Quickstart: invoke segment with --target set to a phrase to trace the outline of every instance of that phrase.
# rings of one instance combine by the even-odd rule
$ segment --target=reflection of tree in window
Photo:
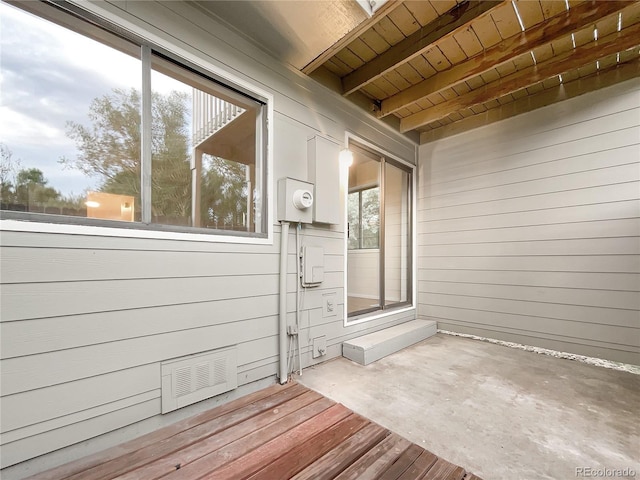
[[[379,187],[374,187],[350,193],[348,199],[348,208],[349,238],[348,245],[349,249],[368,249],[379,248],[380,205]]]
[[[220,157],[204,154],[203,159],[203,168],[201,192],[201,218],[203,227],[221,229],[233,229],[239,225],[244,226],[246,221],[248,189],[247,178],[247,166],[233,161],[226,160]]]
[[[74,159],[62,158],[61,162],[65,167],[78,169],[89,176],[100,177],[102,181],[98,191],[122,195],[130,195],[136,198],[136,213],[139,221],[141,180],[140,163],[140,94],[134,89],[127,91],[117,90],[94,100],[91,105],[89,114],[92,124],[87,126],[72,122],[68,123],[68,135],[76,141],[80,154]],[[174,91],[167,94],[153,93],[152,126],[152,150],[153,154],[152,171],[152,219],[159,223],[185,224],[190,220],[192,204],[192,178],[190,166],[191,150],[189,135],[190,107],[191,99],[183,92]],[[246,165],[205,154],[203,161],[201,196],[201,214],[202,226],[209,228],[232,229],[246,225],[247,200]]]
[[[101,178],[102,182],[97,191],[122,195],[130,195],[136,198],[136,212],[140,212],[141,173],[140,168],[140,93],[134,89],[126,90],[115,89],[110,93],[95,99],[91,104],[89,114],[91,125],[87,126],[72,122],[67,124],[67,135],[76,141],[79,153],[75,159],[62,158],[61,162],[65,167],[78,169],[87,175]],[[152,144],[154,159],[152,166],[152,183],[158,186],[152,199],[153,217],[187,217],[191,208],[191,176],[189,162],[189,140],[185,126],[187,111],[187,99],[184,93],[172,92],[166,95],[153,93]]]

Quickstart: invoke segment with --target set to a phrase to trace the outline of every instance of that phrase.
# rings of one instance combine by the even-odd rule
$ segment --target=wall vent
[[[163,414],[237,388],[237,348],[234,346],[162,362],[161,366],[162,384],[162,410]]]

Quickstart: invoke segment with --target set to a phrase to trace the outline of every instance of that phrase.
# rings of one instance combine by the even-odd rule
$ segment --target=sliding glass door
[[[411,278],[412,168],[370,149],[350,144],[355,159],[349,170],[348,219],[347,290],[347,314],[351,317],[411,304]]]

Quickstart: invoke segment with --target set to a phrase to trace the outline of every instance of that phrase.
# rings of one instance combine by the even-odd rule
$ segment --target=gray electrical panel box
[[[302,284],[305,287],[312,287],[320,285],[324,280],[324,251],[323,247],[307,246],[302,247],[302,273],[303,271]]]
[[[313,192],[314,188],[312,183],[306,182],[286,177],[278,180],[278,220],[295,223],[312,223],[313,220],[312,211],[314,200]]]
[[[321,136],[315,136],[307,141],[308,171],[308,177],[315,187],[315,201],[313,207],[313,222],[335,224],[343,223],[340,192],[340,182],[339,145]]]

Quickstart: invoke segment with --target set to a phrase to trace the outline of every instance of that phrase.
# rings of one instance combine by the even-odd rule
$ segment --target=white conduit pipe
[[[279,294],[279,380],[281,384],[285,384],[288,380],[287,363],[287,331],[286,327],[287,321],[287,303],[286,299],[287,293],[287,268],[288,246],[289,226],[289,222],[281,222],[280,262],[279,281],[280,279]]]
[[[300,262],[301,256],[300,239],[301,223],[298,223],[296,230],[296,315],[297,337],[298,356],[299,364],[299,375],[302,376],[302,361],[300,337],[301,333],[300,323],[300,287],[301,279]]]

